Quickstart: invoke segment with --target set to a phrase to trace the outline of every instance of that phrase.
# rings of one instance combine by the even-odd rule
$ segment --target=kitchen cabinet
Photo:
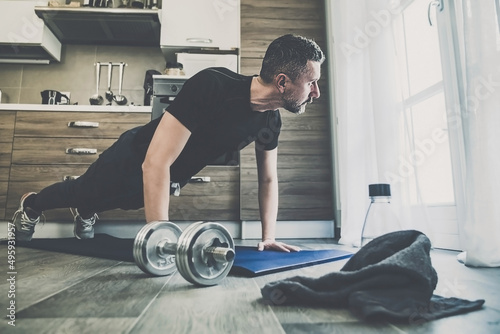
[[[56,7],[35,7],[35,12],[45,23],[58,39],[64,44],[91,44],[114,45],[153,46],[158,46],[160,39],[160,26],[159,11],[155,9],[113,8],[92,8],[86,7],[82,8]]]
[[[152,115],[148,112],[94,112],[23,110],[25,111],[0,111],[0,127],[2,134],[0,141],[0,197],[5,208],[0,208],[0,219],[10,219],[18,207],[20,196],[29,191],[38,191],[49,185],[71,178],[75,178],[84,173],[90,164],[125,131],[148,122]],[[170,219],[174,221],[215,220],[239,220],[239,166],[207,166],[188,184],[181,190],[181,196],[171,196]],[[144,221],[144,210],[114,210],[98,214],[101,221]],[[72,215],[68,209],[55,209],[44,212],[46,221],[72,221]]]
[[[35,15],[34,11],[37,1],[0,1],[0,63],[21,63],[48,64],[52,61],[60,62],[61,58],[61,43],[43,22]]]
[[[175,0],[163,0],[162,5],[161,42],[162,48],[175,48],[179,49],[190,48],[211,48],[223,50],[228,50],[239,49],[240,45],[240,0],[185,0],[181,1]]]

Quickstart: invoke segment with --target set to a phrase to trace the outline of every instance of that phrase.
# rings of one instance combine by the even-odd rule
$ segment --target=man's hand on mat
[[[275,250],[285,252],[291,252],[289,251],[297,252],[301,250],[299,247],[291,245],[286,244],[281,242],[277,242],[276,240],[272,239],[267,239],[263,241],[258,243],[258,249],[259,251],[270,250]]]

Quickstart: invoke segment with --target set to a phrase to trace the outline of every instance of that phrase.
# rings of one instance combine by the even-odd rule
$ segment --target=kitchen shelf
[[[109,8],[93,8],[43,7],[35,7],[35,13],[44,21],[46,25],[63,44],[91,44],[114,45],[147,46],[160,46],[160,27],[159,10],[155,9]]]

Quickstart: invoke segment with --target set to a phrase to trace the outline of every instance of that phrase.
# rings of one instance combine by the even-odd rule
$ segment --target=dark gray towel
[[[484,300],[471,301],[454,298],[445,298],[433,295],[437,282],[437,274],[432,266],[429,253],[431,246],[429,239],[421,232],[410,230],[390,233],[375,239],[359,250],[345,265],[339,272],[334,272],[319,278],[297,277],[270,283],[263,287],[261,291],[264,298],[276,305],[293,305],[347,307],[356,315],[367,321],[382,321],[386,320],[411,323],[417,323],[480,309],[484,303]]]

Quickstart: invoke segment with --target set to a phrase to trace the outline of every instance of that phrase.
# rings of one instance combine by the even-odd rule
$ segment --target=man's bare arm
[[[142,168],[143,172],[144,194],[144,198],[146,222],[162,220],[169,220],[170,179],[170,167],[180,154],[187,142],[191,134],[189,130],[173,116],[166,111],[156,130],[148,149]]]
[[[271,249],[287,252],[294,251],[300,251],[298,247],[275,241],[277,215],[278,211],[279,199],[277,165],[277,148],[269,151],[255,149],[258,170],[259,196],[259,206],[262,225],[262,241],[258,245],[258,250]]]

